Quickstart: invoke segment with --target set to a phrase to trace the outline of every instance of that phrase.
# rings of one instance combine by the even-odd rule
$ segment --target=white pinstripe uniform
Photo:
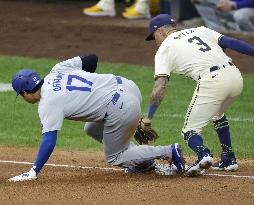
[[[155,56],[155,77],[162,76],[168,76],[172,73],[183,75],[197,81],[197,86],[187,112],[183,129],[183,133],[185,133],[192,130],[200,133],[203,127],[211,120],[216,120],[221,118],[228,107],[241,93],[243,86],[243,80],[240,72],[232,62],[232,60],[224,53],[222,48],[218,45],[218,41],[222,34],[202,26],[202,27],[187,29],[175,32],[169,35],[162,43]]]

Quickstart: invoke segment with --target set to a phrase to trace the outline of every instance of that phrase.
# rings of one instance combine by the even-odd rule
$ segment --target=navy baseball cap
[[[38,74],[34,71],[30,69],[24,69],[19,71],[13,76],[12,81],[12,86],[15,91],[16,91],[17,95],[17,96],[24,91],[30,92],[28,91],[33,91],[42,80]]]
[[[154,40],[154,35],[153,35],[156,30],[161,27],[165,25],[169,25],[176,26],[176,24],[173,18],[168,14],[160,14],[156,16],[151,19],[149,27],[149,33],[150,33],[145,40],[147,41]]]

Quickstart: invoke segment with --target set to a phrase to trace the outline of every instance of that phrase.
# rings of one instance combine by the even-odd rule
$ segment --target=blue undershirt
[[[224,49],[229,48],[236,51],[247,55],[252,56],[254,57],[254,47],[251,45],[243,41],[239,40],[226,36],[222,36],[219,40],[219,45]]]
[[[33,168],[35,171],[37,176],[40,171],[49,158],[53,151],[56,144],[57,136],[57,131],[49,131],[51,132],[47,132],[42,135],[42,142],[39,149],[37,156],[37,158],[34,164]]]

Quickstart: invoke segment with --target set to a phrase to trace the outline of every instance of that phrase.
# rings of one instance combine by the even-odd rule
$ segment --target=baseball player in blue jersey
[[[155,56],[155,82],[151,96],[148,114],[142,121],[146,128],[151,126],[151,121],[157,109],[164,97],[171,72],[189,77],[197,82],[197,86],[187,112],[184,125],[182,131],[183,136],[188,145],[196,154],[198,158],[196,162],[186,170],[186,175],[198,175],[202,169],[207,169],[212,166],[213,170],[225,170],[232,171],[237,170],[238,166],[235,155],[232,148],[228,121],[224,112],[236,99],[242,93],[243,84],[243,80],[240,72],[229,57],[224,53],[224,49],[229,48],[247,55],[254,56],[254,47],[242,41],[234,39],[202,26],[200,27],[187,29],[179,31],[176,28],[176,24],[169,14],[161,14],[151,19],[149,29],[150,33],[146,40],[154,40],[159,48]],[[218,135],[222,150],[221,159],[218,163],[213,163],[213,157],[208,148],[203,144],[203,140],[201,136],[201,129],[207,125],[209,121],[213,121],[215,129]]]
[[[98,60],[96,55],[90,55],[76,57],[59,63],[55,65],[47,76],[43,80],[35,71],[28,69],[20,70],[13,76],[12,85],[17,94],[22,96],[24,100],[30,103],[38,103],[38,111],[42,127],[42,141],[34,165],[29,172],[10,178],[9,181],[23,181],[36,179],[40,171],[49,158],[55,146],[57,138],[57,133],[61,128],[64,119],[86,122],[85,127],[86,133],[90,136],[103,144],[104,148],[105,158],[109,164],[124,167],[130,172],[144,172],[155,168],[155,159],[165,159],[172,163],[176,166],[179,173],[184,172],[184,162],[181,153],[181,149],[178,143],[166,146],[161,146],[135,145],[130,141],[137,127],[140,117],[141,109],[140,105],[141,101],[141,95],[139,90],[134,82],[125,78],[111,74],[100,74],[94,73]]]

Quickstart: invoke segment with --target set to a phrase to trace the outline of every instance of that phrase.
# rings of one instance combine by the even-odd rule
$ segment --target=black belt
[[[113,96],[111,100],[113,104],[114,105],[115,105],[120,97],[120,95],[117,91]],[[122,79],[121,77],[117,76],[116,77],[117,84],[123,84]]]
[[[210,68],[210,72],[211,72],[221,69],[221,67],[220,67],[216,65],[217,66],[213,66]],[[229,62],[227,63],[231,66],[235,65],[231,62]],[[222,68],[226,68],[226,65],[223,65]]]

